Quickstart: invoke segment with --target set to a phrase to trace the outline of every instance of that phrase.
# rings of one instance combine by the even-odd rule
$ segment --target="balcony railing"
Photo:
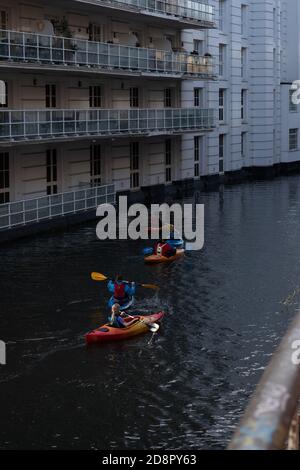
[[[198,24],[202,27],[211,28],[215,26],[214,19],[214,6],[208,5],[206,0],[200,1],[196,0],[192,1],[193,0],[91,0],[91,3],[95,4],[99,4],[99,6],[106,6],[141,13],[150,13],[166,17],[169,19],[180,19]],[[88,0],[84,1],[88,3]]]
[[[69,215],[90,210],[96,208],[98,205],[106,203],[115,203],[115,186],[112,184],[88,188],[86,188],[68,192],[40,197],[38,198],[18,201],[0,205],[0,231],[52,219],[57,217]]]
[[[0,30],[0,61],[12,61],[18,63],[26,62],[47,65],[64,65],[78,67],[98,68],[107,71],[113,70],[142,73],[212,78],[214,74],[212,57],[208,56],[203,57],[191,54],[170,52],[168,51],[96,42],[84,40],[42,35],[34,33],[29,33],[4,30]]]
[[[62,110],[58,109],[36,110],[0,110],[0,142],[33,139],[80,137],[91,135],[101,136],[122,135],[149,135],[155,133],[178,133],[195,130],[210,130],[214,124],[213,109],[187,108],[137,109],[126,109],[122,110],[112,109],[97,109]]]

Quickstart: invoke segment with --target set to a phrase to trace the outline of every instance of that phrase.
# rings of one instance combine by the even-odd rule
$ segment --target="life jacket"
[[[156,246],[156,254],[162,256],[166,257],[170,257],[176,254],[176,248],[175,248],[167,242],[163,243],[158,243]]]
[[[114,284],[114,298],[118,300],[123,300],[126,296],[125,287],[125,283],[122,283],[120,284],[116,282]]]

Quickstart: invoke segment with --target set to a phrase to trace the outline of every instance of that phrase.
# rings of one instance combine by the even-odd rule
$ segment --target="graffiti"
[[[269,382],[263,390],[262,393],[261,399],[257,406],[255,413],[255,417],[257,418],[264,414],[272,412],[276,410],[284,410],[288,401],[290,397],[286,387],[282,385],[270,382]]]

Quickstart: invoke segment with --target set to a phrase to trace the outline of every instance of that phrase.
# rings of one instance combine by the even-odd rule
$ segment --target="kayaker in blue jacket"
[[[112,306],[111,314],[109,318],[108,317],[109,325],[114,327],[117,328],[124,328],[129,326],[133,323],[136,322],[136,318],[130,317],[133,318],[131,321],[125,321],[124,317],[129,316],[120,310],[120,305],[117,303]]]
[[[130,283],[125,281],[123,281],[123,277],[121,275],[117,275],[115,279],[115,281],[110,280],[108,283],[108,288],[109,292],[113,295],[115,302],[121,306],[127,303],[134,296],[136,291],[136,287],[134,282]]]

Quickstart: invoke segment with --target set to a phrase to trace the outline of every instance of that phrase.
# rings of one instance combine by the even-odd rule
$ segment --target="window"
[[[274,48],[273,51],[273,70],[274,78],[276,78],[277,74],[277,67],[276,52],[276,48]]]
[[[296,105],[293,101],[293,98],[294,90],[289,90],[289,111],[292,112],[297,112],[298,108],[297,110],[297,103]]]
[[[172,181],[172,142],[169,138],[165,143],[165,182],[167,183],[171,183]]]
[[[47,195],[56,194],[57,194],[57,153],[56,149],[48,149],[46,152],[46,168],[47,190]]]
[[[139,107],[139,89],[136,87],[131,87],[130,90],[130,107]]]
[[[219,137],[219,173],[224,173],[224,162],[225,144],[225,134],[220,134]]]
[[[219,120],[220,122],[224,122],[225,118],[225,96],[226,90],[224,89],[219,89]]]
[[[244,120],[246,119],[246,104],[247,90],[241,90],[241,119]]]
[[[89,106],[92,108],[100,108],[102,105],[102,93],[101,86],[97,85],[98,86],[90,86],[89,89]]]
[[[225,61],[226,45],[222,44],[220,44],[219,47],[219,73],[220,77],[224,77],[225,75]]]
[[[102,35],[101,26],[97,24],[94,24],[90,23],[89,26],[89,41],[101,42],[102,40]]]
[[[275,40],[277,37],[277,12],[276,8],[273,8],[273,36]]]
[[[241,5],[241,34],[242,36],[246,36],[247,34],[247,5]]]
[[[298,150],[298,129],[290,129],[289,132],[289,150],[291,151]]]
[[[101,145],[97,144],[94,144],[90,146],[90,169],[91,185],[94,186],[101,185],[102,181],[102,175],[101,154]]]
[[[45,88],[46,100],[46,108],[54,108],[56,107],[57,99],[57,94],[56,85],[54,84],[46,84]]]
[[[197,178],[200,176],[200,154],[201,148],[202,138],[198,136],[195,136],[194,139],[194,177]]]
[[[197,107],[203,107],[203,89],[201,88],[194,88],[194,106]]]
[[[3,108],[8,107],[8,89],[7,82],[0,80],[0,108]]]
[[[219,29],[222,31],[224,31],[225,23],[225,0],[219,0]]]
[[[204,54],[204,41],[202,40],[194,40],[193,43],[193,51],[197,53],[199,56],[203,56]]]
[[[130,144],[130,188],[132,189],[136,189],[140,187],[139,165],[139,143],[137,142],[133,142],[131,143]]]
[[[247,74],[247,48],[243,47],[242,49],[241,47],[241,76],[244,80],[246,78]]]
[[[9,202],[10,198],[9,190],[10,186],[10,181],[9,160],[9,153],[7,152],[3,152],[5,153],[0,153],[0,204],[7,203]]]
[[[0,13],[0,27],[1,31],[0,33],[0,37],[6,37],[6,34],[8,34],[3,31],[6,31],[8,28],[8,15],[7,11],[3,10],[1,10]]]
[[[246,132],[242,132],[241,135],[241,155],[242,159],[245,159],[247,150],[247,134]]]
[[[172,89],[170,88],[166,88],[164,91],[164,107],[172,107]]]

